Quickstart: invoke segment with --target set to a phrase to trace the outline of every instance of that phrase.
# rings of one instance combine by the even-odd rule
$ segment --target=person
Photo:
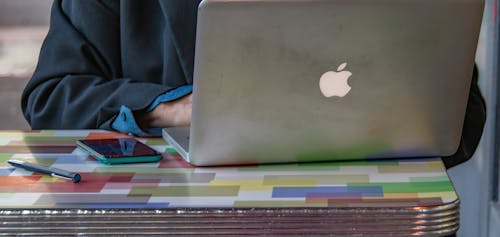
[[[21,102],[24,114],[33,129],[86,129],[90,128],[111,129],[139,136],[159,135],[158,129],[153,128],[188,125],[190,121],[191,101],[190,93],[192,82],[195,34],[196,29],[197,7],[201,0],[163,1],[71,1],[55,0],[52,6],[50,28],[42,47],[37,67],[23,93]]]
[[[55,0],[52,7],[50,29],[41,49],[38,65],[23,93],[21,102],[24,115],[34,129],[108,129],[140,136],[158,136],[161,127],[189,125],[191,114],[191,95],[193,76],[197,8],[201,0],[155,0],[145,1],[123,0],[79,1]],[[476,69],[470,91],[462,137],[459,149],[454,155],[442,159],[448,168],[468,160],[475,151],[481,136],[486,117],[485,104],[477,84],[477,71]]]

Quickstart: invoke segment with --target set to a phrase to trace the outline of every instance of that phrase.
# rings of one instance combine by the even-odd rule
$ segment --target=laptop
[[[205,0],[199,5],[194,80],[192,122],[190,127],[164,128],[163,137],[191,164],[203,166],[390,158],[448,156],[457,150],[461,136],[483,10],[483,1],[451,1],[393,0],[377,1],[355,0],[291,0],[273,1],[251,0],[232,1],[226,0]]]

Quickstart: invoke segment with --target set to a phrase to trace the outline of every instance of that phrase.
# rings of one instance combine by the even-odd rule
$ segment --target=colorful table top
[[[164,158],[158,163],[131,164],[110,166],[100,163],[76,147],[75,141],[79,139],[121,137],[126,135],[98,130],[73,130],[63,131],[46,130],[29,132],[11,131],[0,131],[0,209],[47,208],[154,208],[192,208],[299,207],[392,207],[437,206],[457,202],[458,198],[440,159],[436,158],[378,161],[329,162],[226,167],[194,167],[187,163],[162,138],[138,139],[164,153]],[[56,168],[77,172],[82,175],[82,181],[76,184],[68,181],[12,167],[6,161],[10,159],[25,160]]]

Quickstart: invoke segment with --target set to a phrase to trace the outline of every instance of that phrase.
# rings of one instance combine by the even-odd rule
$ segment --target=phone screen
[[[120,158],[130,157],[145,156],[156,156],[161,154],[152,148],[133,138],[120,138],[116,139],[111,139],[89,140],[79,140],[80,145],[87,150],[91,149],[96,153],[107,159]]]

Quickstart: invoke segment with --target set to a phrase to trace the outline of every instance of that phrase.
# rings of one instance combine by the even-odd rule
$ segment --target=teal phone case
[[[128,156],[108,158],[98,152],[92,148],[83,143],[79,140],[76,141],[77,146],[101,162],[105,164],[112,165],[117,164],[136,163],[140,163],[155,162],[159,161],[163,158],[162,154],[159,153],[154,155],[134,156]]]

